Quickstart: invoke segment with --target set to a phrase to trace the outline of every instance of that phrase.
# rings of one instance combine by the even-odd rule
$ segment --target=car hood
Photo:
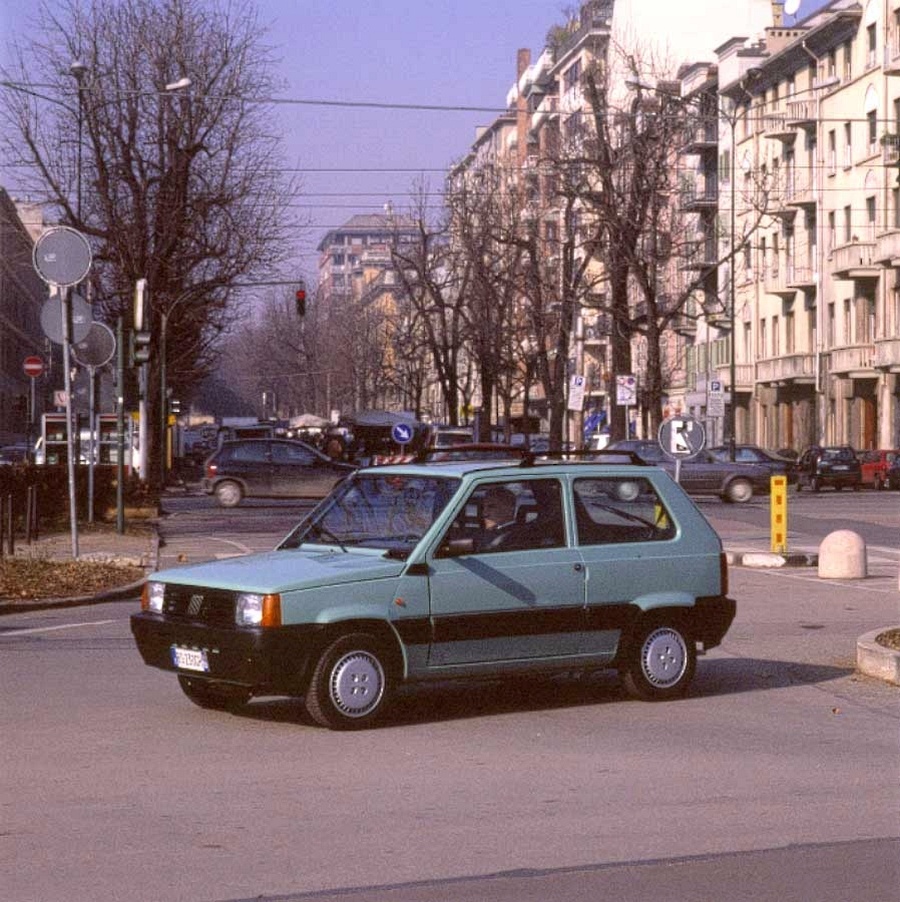
[[[310,550],[287,549],[241,556],[165,570],[151,575],[149,581],[161,580],[168,583],[263,594],[282,593],[293,590],[397,577],[404,569],[406,562],[384,558],[380,553],[343,552],[336,550]]]

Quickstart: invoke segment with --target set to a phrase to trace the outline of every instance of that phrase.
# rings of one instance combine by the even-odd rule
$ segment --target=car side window
[[[562,508],[562,492],[560,482],[554,479],[507,481],[482,484],[474,489],[443,540],[441,556],[451,553],[493,553],[559,547],[565,546],[565,532]]]
[[[312,453],[301,447],[282,443],[274,443],[272,446],[272,460],[277,463],[287,463],[310,466],[314,461],[314,457]]]
[[[235,462],[254,463],[267,462],[268,458],[268,443],[264,441],[244,441],[231,446],[231,460]]]
[[[675,537],[675,526],[672,517],[648,479],[629,477],[577,478],[573,486],[573,496],[576,519],[578,541],[580,545],[596,545],[629,542],[663,541]]]

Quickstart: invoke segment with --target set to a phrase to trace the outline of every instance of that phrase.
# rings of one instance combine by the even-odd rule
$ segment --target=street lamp
[[[77,58],[69,67],[69,72],[76,80],[78,87],[77,122],[76,175],[76,215],[80,226],[82,199],[82,154],[83,132],[83,90],[84,80],[88,70],[87,64]]]

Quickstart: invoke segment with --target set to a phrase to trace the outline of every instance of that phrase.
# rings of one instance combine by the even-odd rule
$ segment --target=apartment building
[[[48,296],[46,286],[36,273],[32,259],[35,239],[40,235],[42,221],[36,207],[19,207],[0,187],[0,445],[24,441],[28,433],[32,381],[23,371],[24,359],[29,356],[40,356],[49,364],[48,344],[40,322],[41,307]],[[43,413],[48,392],[46,376],[35,379],[35,420]]]
[[[720,129],[722,170],[735,180],[718,197],[721,223],[732,189],[738,196],[736,240],[740,249],[735,265],[734,345],[736,354],[738,410],[744,410],[743,435],[769,447],[800,447],[815,442],[848,443],[859,449],[900,446],[900,182],[900,2],[876,0],[863,5],[848,0],[838,0],[794,27],[769,27],[762,41],[749,46],[738,38],[717,49],[719,107],[733,112],[733,148],[727,142],[728,128]],[[722,339],[709,337],[710,349]]]

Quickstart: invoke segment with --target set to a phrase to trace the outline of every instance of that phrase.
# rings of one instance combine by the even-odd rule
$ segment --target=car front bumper
[[[142,612],[131,616],[131,630],[142,658],[147,665],[197,678],[244,687],[254,694],[301,694],[305,691],[311,662],[317,659],[323,627],[315,625],[294,626],[275,628],[214,628],[207,625],[171,621],[162,615]],[[178,669],[173,660],[174,647],[205,651],[209,668],[207,672]]]

